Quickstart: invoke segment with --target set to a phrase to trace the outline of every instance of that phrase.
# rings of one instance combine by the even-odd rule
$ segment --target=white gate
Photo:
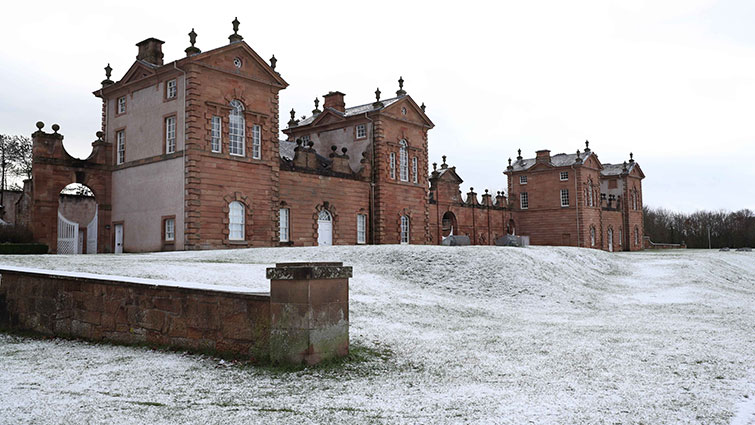
[[[58,230],[57,253],[60,254],[76,254],[78,251],[79,225],[66,219],[59,211],[58,214]]]
[[[87,226],[87,244],[86,254],[97,254],[97,243],[98,221],[98,206],[95,206],[95,212],[94,217],[91,222]]]
[[[328,246],[332,245],[332,217],[330,213],[326,210],[321,210],[318,216],[318,246]]]

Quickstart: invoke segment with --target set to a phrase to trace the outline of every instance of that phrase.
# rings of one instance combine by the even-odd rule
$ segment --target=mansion
[[[242,247],[376,244],[438,244],[449,235],[467,235],[471,244],[492,245],[505,234],[528,236],[530,244],[592,247],[607,250],[634,250],[642,248],[642,170],[632,158],[621,164],[602,163],[588,145],[576,153],[551,155],[548,150],[538,151],[534,158],[501,160],[501,167],[508,179],[508,192],[478,194],[472,189],[462,195],[460,174],[445,161],[431,164],[428,155],[428,133],[434,126],[423,105],[413,99],[398,80],[398,91],[385,98],[378,88],[374,100],[348,107],[345,93],[329,91],[309,115],[298,118],[293,110],[280,123],[279,92],[289,85],[277,70],[275,56],[265,61],[239,35],[236,19],[227,45],[203,52],[196,45],[196,33],[192,30],[186,56],[165,64],[162,51],[163,41],[151,37],[137,44],[136,61],[118,82],[111,80],[111,68],[106,66],[106,78],[93,94],[102,100],[101,128],[88,159],[76,159],[66,153],[56,124],[49,133],[40,121],[33,136],[33,178],[24,186],[30,215],[28,223],[36,239],[48,245],[51,252],[132,252],[211,249]],[[76,220],[66,217],[59,205],[61,190],[71,182],[88,186],[96,201],[91,218]]]

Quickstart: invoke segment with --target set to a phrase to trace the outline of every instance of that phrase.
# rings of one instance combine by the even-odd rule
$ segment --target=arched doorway
[[[333,229],[332,222],[332,216],[328,210],[322,209],[318,214],[318,246],[328,246],[332,245],[332,233]]]
[[[57,254],[97,254],[98,232],[98,205],[94,194],[90,188],[80,183],[73,183],[68,185],[60,191],[58,202],[57,221]]]
[[[453,235],[456,230],[458,229],[455,215],[450,211],[444,213],[442,220],[442,235],[444,238]]]
[[[515,223],[513,219],[510,219],[507,226],[507,233],[510,235],[516,235],[516,230]]]

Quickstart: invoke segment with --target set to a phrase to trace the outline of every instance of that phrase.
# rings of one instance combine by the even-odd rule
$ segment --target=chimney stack
[[[138,47],[138,54],[136,58],[137,60],[141,60],[156,65],[163,66],[163,55],[161,47],[164,42],[155,38],[149,38],[136,44]]]
[[[337,91],[332,91],[327,94],[323,96],[324,100],[323,109],[331,108],[340,112],[343,113],[345,112],[345,103],[344,98],[345,94],[341,92]]]
[[[538,150],[540,151],[536,151],[536,163],[538,163],[549,164],[551,160],[550,154],[550,150]]]

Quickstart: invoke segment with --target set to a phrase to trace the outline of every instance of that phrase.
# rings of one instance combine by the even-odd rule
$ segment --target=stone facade
[[[348,107],[345,94],[334,90],[323,95],[322,110],[318,98],[310,115],[297,119],[295,110],[282,130],[279,115],[279,92],[289,85],[276,70],[276,58],[265,61],[237,34],[238,22],[228,45],[202,53],[194,44],[197,35],[193,31],[186,57],[163,64],[162,41],[152,38],[140,42],[137,59],[119,82],[111,81],[109,65],[101,88],[93,93],[102,99],[102,137],[95,142],[92,156],[86,160],[72,160],[64,151],[60,133],[33,133],[35,155],[31,220],[36,237],[55,249],[56,232],[53,199],[57,202],[58,189],[73,181],[89,185],[97,198],[99,215],[98,252],[112,252],[116,243],[116,227],[123,230],[122,245],[125,252],[230,248],[234,247],[412,243],[439,245],[448,234],[467,236],[472,244],[492,244],[506,234],[528,235],[532,244],[585,246],[613,250],[642,248],[641,169],[632,159],[624,169],[605,165],[588,149],[566,161],[543,150],[534,159],[519,158],[506,169],[509,197],[502,193],[477,195],[473,188],[462,197],[459,174],[444,162],[429,174],[428,133],[434,125],[421,106],[404,90],[402,77],[394,97],[382,98],[378,88],[375,101]],[[521,194],[526,192],[531,205],[522,209]],[[561,205],[560,191],[568,191],[568,205]],[[524,184],[518,180],[524,174],[530,180]],[[281,129],[288,140],[278,139]]]

